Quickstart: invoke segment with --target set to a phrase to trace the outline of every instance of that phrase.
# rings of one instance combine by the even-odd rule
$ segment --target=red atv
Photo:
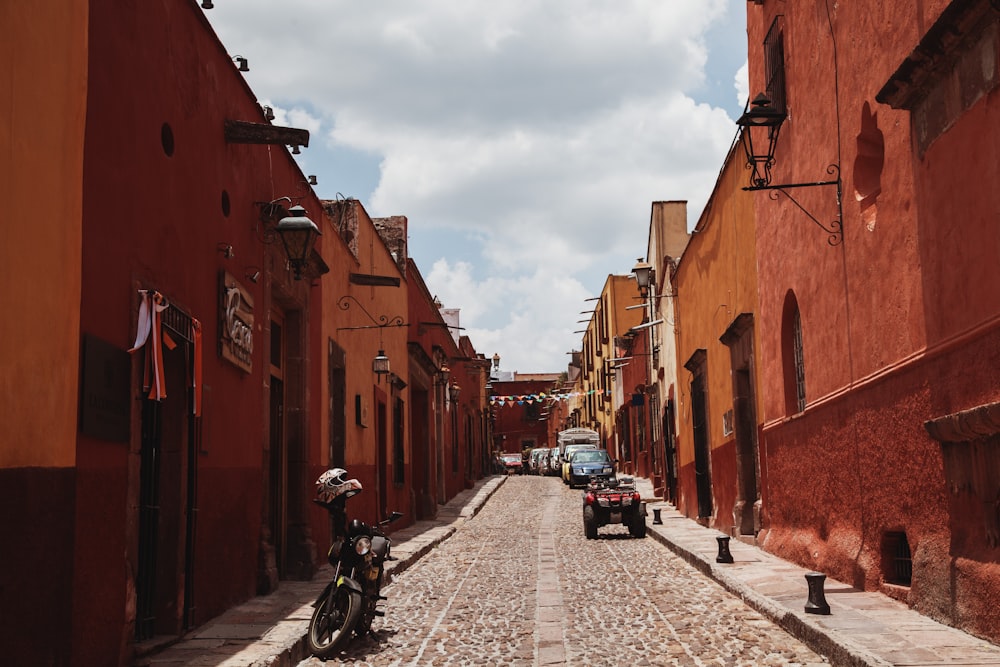
[[[609,479],[592,479],[583,493],[583,522],[586,539],[596,539],[598,535],[598,528],[609,524],[620,523],[627,526],[630,535],[637,538],[646,537],[646,503],[642,501],[632,477],[615,478]]]

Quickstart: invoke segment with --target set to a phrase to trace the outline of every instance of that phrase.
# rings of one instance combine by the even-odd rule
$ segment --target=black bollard
[[[654,519],[653,522],[654,525],[660,525],[663,523],[661,517],[661,508],[653,508]]]
[[[830,607],[825,599],[824,586],[826,575],[818,572],[810,572],[805,575],[808,586],[808,600],[805,606],[805,612],[814,614],[829,615],[831,612]]]
[[[734,559],[730,552],[729,546],[730,536],[723,535],[716,538],[718,543],[718,554],[716,560],[719,563],[733,563]]]

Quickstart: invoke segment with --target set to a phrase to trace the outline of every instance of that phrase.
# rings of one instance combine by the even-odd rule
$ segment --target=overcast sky
[[[697,220],[737,131],[734,122],[747,102],[745,0],[288,0],[214,0],[214,9],[204,10],[228,52],[248,58],[250,71],[244,75],[260,102],[276,108],[275,124],[309,129],[310,144],[297,159],[304,173],[318,176],[316,191],[321,198],[352,197],[360,200],[371,217],[406,215],[409,222],[409,251],[431,290],[447,308],[461,308],[461,325],[479,353],[501,355],[501,370],[526,373],[566,371],[569,350],[580,350],[586,314],[609,274],[626,274],[645,251],[652,201],[687,200],[689,227]]]

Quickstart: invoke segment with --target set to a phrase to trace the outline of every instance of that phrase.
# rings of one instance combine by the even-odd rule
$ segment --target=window
[[[799,412],[803,411],[806,405],[805,388],[805,378],[802,335],[801,320],[797,308],[794,314],[793,331],[794,364],[795,372],[796,394],[796,403]]]
[[[786,296],[782,321],[782,359],[786,413],[793,414],[804,411],[806,404],[804,353],[802,328],[799,310],[794,294],[790,290]]]
[[[886,583],[910,587],[912,579],[912,559],[910,546],[905,532],[887,532],[883,535],[882,546],[882,563],[883,577]]]
[[[783,31],[784,27],[784,15],[777,15],[772,23],[765,38],[764,43],[765,70],[766,84],[765,93],[771,101],[774,108],[787,113],[786,101]]]

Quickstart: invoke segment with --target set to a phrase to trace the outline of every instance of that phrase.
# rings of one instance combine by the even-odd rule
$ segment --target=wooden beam
[[[225,140],[229,143],[254,144],[268,144],[295,145],[309,147],[309,131],[303,129],[275,126],[268,123],[258,123],[226,119],[225,124]]]
[[[349,278],[351,283],[360,285],[381,286],[390,286],[399,287],[401,282],[399,277],[375,275],[368,274],[350,273]]]

